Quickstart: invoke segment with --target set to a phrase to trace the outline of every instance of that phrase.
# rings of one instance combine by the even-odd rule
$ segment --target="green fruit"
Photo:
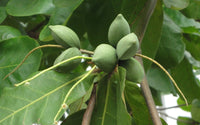
[[[109,72],[113,71],[116,65],[117,61],[117,57],[116,53],[115,48],[114,49],[111,45],[107,44],[101,44],[95,49],[94,54],[92,60],[97,66],[105,72],[109,73]]]
[[[122,38],[118,43],[116,48],[117,54],[119,60],[126,60],[135,55],[137,51],[139,48],[139,41],[137,37],[134,33],[131,33],[127,35]]]
[[[131,59],[121,61],[120,60],[119,65],[125,68],[127,72],[126,73],[126,79],[133,82],[140,83],[141,83],[141,80],[142,82],[144,76],[144,72],[143,68],[139,62],[135,59],[133,58],[129,58]]]
[[[72,48],[69,48],[61,53],[56,59],[54,63],[54,65],[63,61],[67,59],[71,58],[75,56],[80,56],[82,55],[80,51],[78,51],[80,50],[74,47],[70,47]],[[80,64],[81,60],[82,59],[77,59],[70,61],[63,64],[57,67],[56,68],[57,71],[60,72],[68,72],[74,69]]]
[[[124,18],[122,14],[118,14],[117,16],[111,24],[109,28],[108,35],[108,39],[110,44],[114,46],[116,46],[119,40],[126,35],[130,33],[130,28],[128,23],[125,18]]]
[[[71,47],[75,47],[80,48],[80,41],[77,35],[74,31],[67,27],[62,25],[56,25],[52,26],[49,26],[49,28],[50,28],[52,32],[52,36],[53,36],[55,41],[59,44],[67,48]]]

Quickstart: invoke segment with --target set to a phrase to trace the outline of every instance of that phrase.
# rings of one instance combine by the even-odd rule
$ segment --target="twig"
[[[90,123],[93,111],[95,105],[96,97],[96,90],[97,84],[94,84],[93,90],[91,96],[86,110],[83,117],[82,124],[83,125],[90,125]]]
[[[200,124],[198,122],[194,121],[189,121],[181,119],[178,119],[168,115],[168,114],[160,112],[159,111],[160,114],[165,116],[169,118],[183,123],[191,124],[195,125],[193,124]]]
[[[60,65],[61,65],[67,62],[71,61],[75,59],[81,59],[79,58],[88,59],[93,59],[90,57],[76,56],[65,60],[61,62],[56,64],[57,65],[54,65],[40,72],[32,77],[17,84],[15,84],[15,86],[19,86],[32,80],[36,78],[42,74],[46,72],[59,66]]]
[[[18,69],[25,61],[29,56],[31,54],[36,50],[39,49],[47,47],[51,47],[64,48],[60,45],[56,45],[48,44],[49,45],[45,45],[39,46],[31,50],[24,58],[19,65],[8,74],[2,79],[4,80]]]
[[[82,49],[80,49],[81,52],[86,54],[93,55],[94,53],[94,52]]]
[[[182,96],[187,106],[188,106],[188,102],[186,98],[178,86],[175,81],[168,72],[165,68],[156,61],[152,59],[151,58],[141,54],[137,54],[135,55],[146,59],[149,60],[161,68],[167,75],[171,80],[175,86]]]
[[[58,111],[54,118],[54,123],[57,123],[57,119],[59,115],[62,110],[62,109],[66,109],[67,107],[67,106],[66,102],[69,96],[76,86],[80,83],[91,74],[96,67],[96,65],[87,73],[85,74],[87,75],[85,75],[72,86],[68,92],[65,97],[62,105]]]
[[[157,110],[166,110],[176,108],[178,108],[183,107],[188,105],[185,104],[181,104],[183,105],[180,105],[168,107],[161,108],[157,108]],[[189,103],[189,105],[190,105],[190,104]]]

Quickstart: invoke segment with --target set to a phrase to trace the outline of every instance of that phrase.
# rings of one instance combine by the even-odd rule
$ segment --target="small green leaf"
[[[189,4],[190,0],[163,0],[166,7],[177,10],[180,10],[186,8]]]
[[[85,110],[81,110],[79,111],[74,113],[70,115],[63,121],[61,125],[81,125],[83,116],[85,112]]]
[[[156,60],[162,65],[166,68],[170,68],[175,66],[179,63],[181,62],[184,57],[185,45],[183,41],[182,42],[182,38],[181,29],[166,15],[164,15],[164,21],[163,26],[162,33],[160,41],[160,43],[156,57]]]
[[[113,76],[107,75],[102,78],[98,85],[97,92],[97,97],[96,102],[91,121],[91,125],[131,125],[131,118],[128,113],[125,106],[123,99],[124,99],[123,94],[123,92],[125,84],[125,78],[126,72],[124,68],[119,67],[118,71],[114,72],[115,73],[111,75]]]
[[[39,46],[38,42],[31,38],[26,36],[22,36],[24,37],[18,37],[6,40],[0,43],[0,86],[0,91],[1,93],[1,89],[6,86],[12,86],[12,85],[21,81],[25,79],[31,74],[34,72],[38,71],[40,64],[42,54],[41,50],[37,50],[33,53],[27,59],[21,67],[7,78],[4,81],[3,79],[6,75],[12,71],[23,59],[29,51],[38,46]]]
[[[5,26],[1,25],[0,28],[0,41],[1,43],[4,39],[5,40],[19,36],[21,36],[20,30],[19,32],[18,30],[14,28],[9,26]]]
[[[172,84],[172,83],[169,78],[160,68],[153,67],[148,71],[147,76],[148,84],[153,88],[159,91],[166,93],[170,93],[170,92],[175,94],[176,93],[173,85]]]
[[[65,96],[69,90],[73,85],[80,77],[80,75],[78,78],[76,74],[64,74],[56,73],[58,72],[51,70],[53,71],[49,71],[26,84],[18,87],[12,88],[6,88],[4,89],[0,98],[1,102],[0,103],[0,111],[3,115],[0,116],[0,124],[15,125],[23,125],[21,124],[31,125],[34,123],[45,125],[49,125],[53,124],[55,115],[61,106],[65,97]],[[88,77],[87,79],[83,81],[73,90],[68,99],[66,103],[68,105],[69,105],[86,94],[92,83],[93,79],[93,77]],[[62,110],[63,114],[65,110]]]
[[[175,67],[171,69],[171,74],[174,79],[179,87],[180,89],[183,93],[187,99],[189,103],[193,101],[191,100],[198,98],[196,99],[200,99],[200,88],[193,72],[193,70],[192,66],[189,62],[187,58],[184,58],[180,64]]]
[[[200,122],[200,101],[197,99],[196,99],[192,101],[191,114],[193,119],[196,121]]]
[[[136,123],[138,124],[136,125],[153,125],[151,118],[149,114],[148,108],[146,104],[145,100],[142,93],[140,89],[136,84],[132,82],[126,81],[125,94],[126,100],[131,109],[133,118],[134,118]]]
[[[6,9],[8,13],[9,14],[13,16],[29,16],[39,14],[51,14],[55,7],[52,1],[53,0],[33,0],[35,1],[31,0],[10,0],[7,5],[6,8]]]
[[[6,12],[5,7],[0,7],[0,24],[4,21],[7,16]]]

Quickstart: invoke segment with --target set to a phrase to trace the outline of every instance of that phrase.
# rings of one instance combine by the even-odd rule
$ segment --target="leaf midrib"
[[[107,111],[108,98],[109,94],[110,82],[108,82],[108,86],[106,91],[107,91],[106,93],[106,97],[104,109],[102,118],[102,122],[101,125],[104,125],[105,119],[106,109]]]
[[[9,115],[0,120],[0,123],[14,115],[24,109],[28,107],[41,100],[47,96],[49,96],[51,94],[64,87],[72,82],[73,82],[81,78],[82,76],[83,75],[79,76],[75,78],[68,82],[67,82],[64,84],[51,91],[46,94],[45,94],[39,98],[26,105],[19,109],[15,111]]]

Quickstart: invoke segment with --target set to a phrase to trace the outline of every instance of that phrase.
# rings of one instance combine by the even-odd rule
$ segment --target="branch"
[[[156,109],[154,101],[150,90],[149,85],[148,85],[146,76],[145,76],[142,83],[141,84],[141,88],[145,99],[150,113],[152,120],[154,125],[162,125],[161,120],[160,122],[160,118]]]
[[[183,123],[195,125],[193,124],[200,124],[198,122],[194,121],[189,121],[181,119],[178,119],[168,115],[168,114],[160,112],[159,111],[160,114],[165,116],[169,118]]]
[[[93,55],[94,53],[94,52],[82,49],[80,49],[81,52],[86,54]]]
[[[86,110],[83,117],[82,124],[83,125],[90,125],[90,123],[92,115],[93,110],[95,105],[96,97],[96,88],[97,84],[94,84],[93,90],[91,96]]]
[[[179,105],[170,107],[158,108],[156,109],[159,110],[166,110],[176,108],[178,108],[183,107],[188,105],[186,104],[181,104],[183,105]],[[189,103],[189,105],[190,105],[190,104]]]

